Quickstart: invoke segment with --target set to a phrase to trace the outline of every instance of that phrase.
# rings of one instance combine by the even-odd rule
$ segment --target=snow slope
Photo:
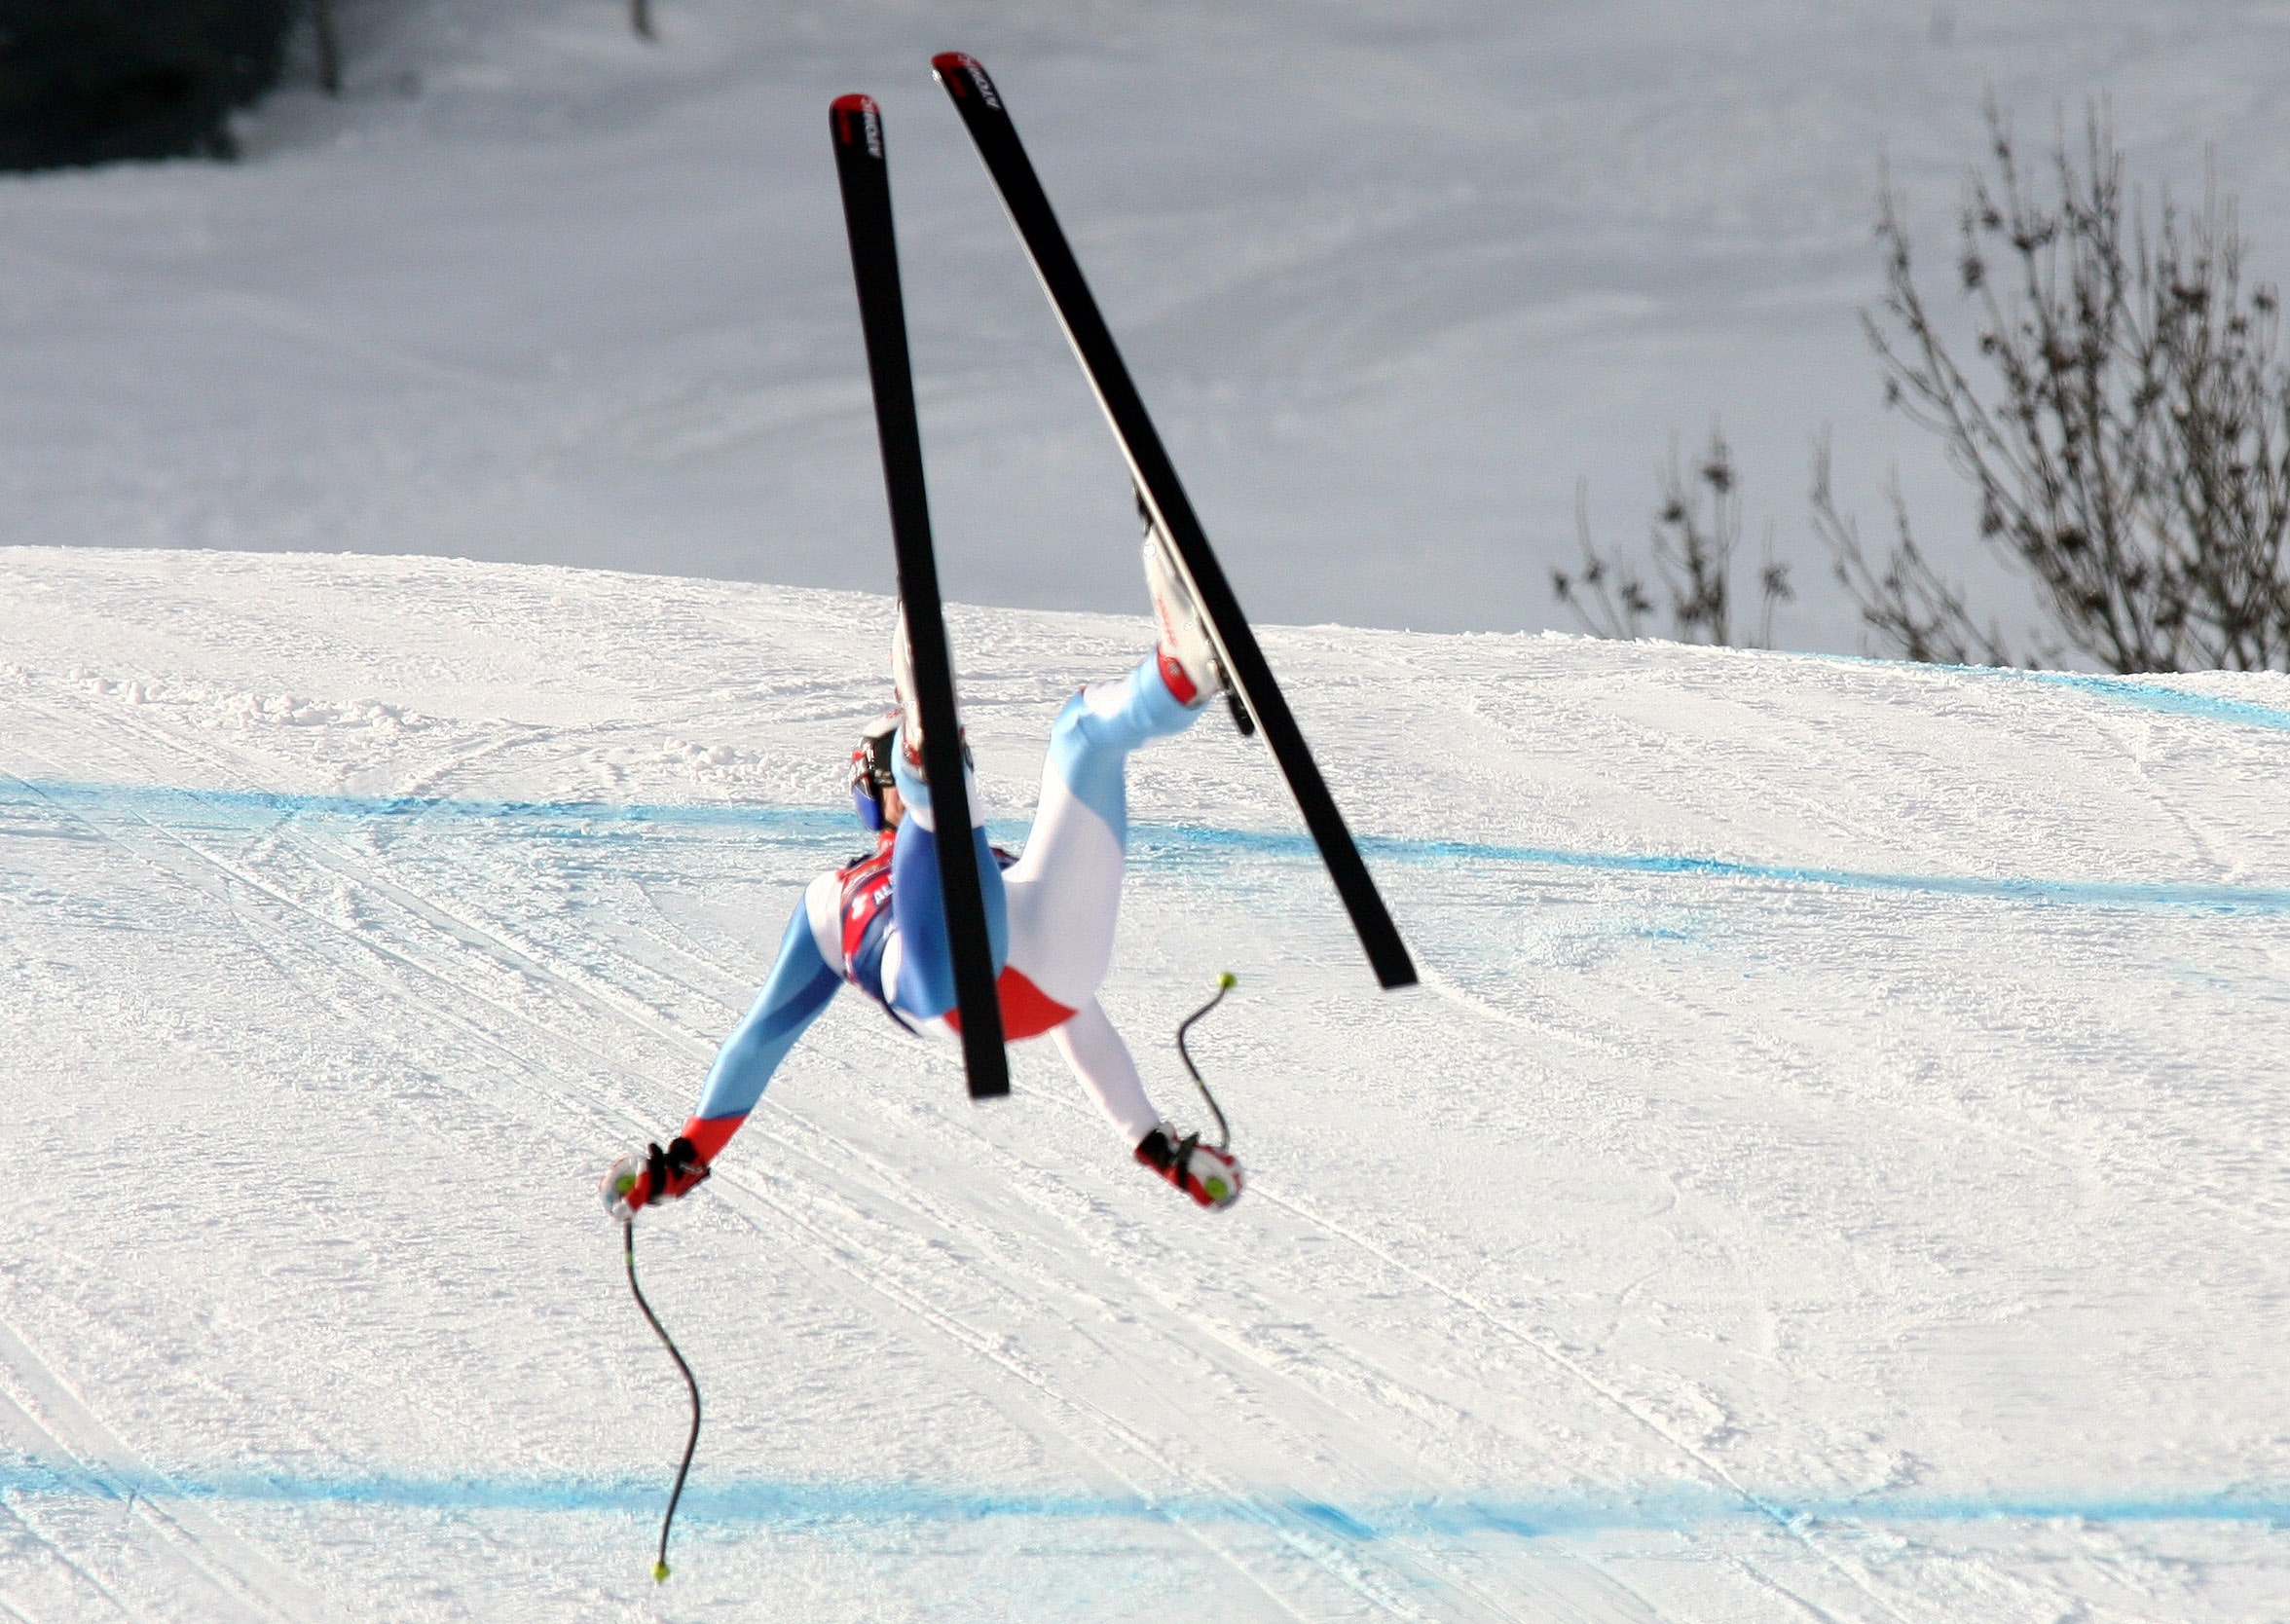
[[[1131,602],[1127,560],[1082,541],[1126,515],[1126,479],[979,168],[925,65],[935,51],[970,49],[995,70],[1244,601],[1261,619],[1503,631],[1573,623],[1549,598],[1548,566],[1573,561],[1576,480],[1608,545],[1637,542],[1672,438],[1693,449],[1718,416],[1740,452],[1753,552],[1769,521],[1806,597],[1778,622],[1790,646],[1855,650],[1861,634],[1803,528],[1808,442],[1833,423],[1841,492],[1878,535],[1886,465],[1899,461],[1928,551],[2002,592],[1971,534],[1972,504],[1922,435],[1883,412],[1856,313],[1879,293],[1869,231],[1881,160],[1907,193],[1930,265],[1943,269],[1961,167],[1981,154],[1985,88],[2041,142],[2056,110],[2109,95],[2137,180],[2195,194],[2210,148],[2223,188],[2241,196],[2256,276],[2290,270],[2289,11],[2276,0],[1831,0],[1828,5],[1622,0],[657,0],[659,46],[630,36],[624,0],[338,0],[349,34],[347,95],[329,104],[301,76],[245,125],[246,160],[0,179],[0,541],[440,554],[888,591],[874,443],[823,113],[832,94],[865,88],[886,107],[926,435],[949,582],[965,602],[1119,611]]]
[[[1205,1217],[1135,1169],[1045,1049],[1020,1047],[1013,1101],[971,1108],[956,1061],[845,998],[804,1042],[706,1191],[640,1232],[647,1287],[698,1369],[710,1410],[666,1587],[646,1567],[684,1418],[677,1379],[631,1306],[592,1181],[612,1153],[681,1121],[807,876],[854,850],[838,784],[852,723],[876,706],[888,604],[859,595],[436,560],[17,548],[0,553],[0,1612],[17,1619],[1011,1619],[2246,1620],[2290,1610],[2290,1274],[2280,1056],[2290,1050],[2290,679],[2112,683],[1533,638],[1274,628],[1265,641],[1427,974],[1415,994],[1377,994],[1261,754],[1215,720],[1135,762],[1135,866],[1109,1002],[1167,1110],[1188,1104],[1165,1035],[1226,966],[1241,988],[1199,1039],[1255,1181],[1231,1214]],[[1020,830],[1049,718],[1072,686],[1131,657],[1143,619],[967,609],[954,613],[971,736],[997,811]]]

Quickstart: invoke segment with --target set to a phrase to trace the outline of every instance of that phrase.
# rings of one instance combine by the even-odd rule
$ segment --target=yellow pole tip
[[[656,1583],[665,1582],[670,1575],[671,1570],[669,1566],[665,1561],[655,1563],[650,1572]]]
[[[1220,989],[1230,989],[1237,984],[1237,978],[1232,972],[1220,972],[1218,982]]]

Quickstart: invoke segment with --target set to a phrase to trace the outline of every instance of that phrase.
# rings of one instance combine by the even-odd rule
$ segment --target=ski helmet
[[[866,727],[850,756],[850,783],[855,812],[865,829],[880,831],[887,824],[883,795],[895,783],[893,763],[896,738],[903,713],[894,708],[881,714]]]

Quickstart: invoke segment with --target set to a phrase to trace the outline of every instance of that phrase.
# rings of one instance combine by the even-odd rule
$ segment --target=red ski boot
[[[617,1222],[628,1223],[645,1206],[683,1197],[709,1176],[709,1167],[689,1139],[679,1135],[666,1150],[656,1143],[648,1144],[643,1152],[631,1152],[616,1161],[600,1183],[600,1193],[609,1213]]]
[[[1237,1161],[1226,1152],[1201,1144],[1198,1133],[1176,1138],[1165,1123],[1152,1130],[1135,1146],[1135,1159],[1186,1193],[1200,1206],[1221,1210],[1237,1200],[1244,1183]]]

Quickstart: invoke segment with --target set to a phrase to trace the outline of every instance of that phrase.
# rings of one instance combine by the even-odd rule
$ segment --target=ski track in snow
[[[2263,1609],[2290,1566],[2273,1519],[2201,1511],[2282,1485],[2277,1054],[2290,1020],[2280,837],[2281,684],[2256,678],[2193,707],[1988,675],[1530,639],[1274,631],[1267,646],[1429,974],[1423,996],[1377,998],[1317,874],[1281,835],[1276,784],[1221,722],[1137,758],[1139,852],[1110,1001],[1165,1109],[1187,1105],[1162,1035],[1224,962],[1244,991],[1201,1035],[1256,1179],[1220,1223],[1141,1179],[1048,1053],[1016,1050],[1017,1102],[974,1112],[956,1066],[847,998],[815,1028],[701,1197],[643,1230],[640,1266],[711,1402],[673,1581],[643,1579],[651,1506],[487,1504],[486,1482],[664,1482],[682,1423],[672,1376],[627,1302],[591,1183],[612,1152],[680,1122],[806,877],[859,843],[774,808],[832,805],[845,733],[876,701],[848,646],[879,643],[888,613],[865,598],[418,561],[140,557],[17,550],[0,556],[12,644],[0,672],[0,948],[24,993],[9,1035],[13,1165],[91,1169],[13,1194],[19,1251],[0,1278],[1,1601],[18,1617],[1093,1616],[1158,1616],[1172,1601],[1268,1619],[2236,1618]],[[1031,783],[1055,699],[1142,635],[1115,619],[957,610],[973,741],[990,793]],[[862,1513],[868,1483],[1136,1508],[1133,1515]],[[854,1485],[822,1513],[710,1520],[712,1484]],[[2009,881],[2050,890],[1838,885],[1837,876]],[[353,1492],[371,1475],[442,1485],[438,1500]],[[654,809],[600,830],[567,822],[599,802]]]
[[[802,1232],[859,1282],[1024,1384],[1045,1404],[1064,1411],[1127,1454],[1139,1457],[1165,1478],[1174,1477],[1192,1497],[1210,1496],[1272,1529],[1290,1554],[1317,1566],[1378,1609],[1400,1617],[1425,1615],[1405,1598],[1410,1585],[1378,1582],[1374,1562],[1353,1559],[1297,1513],[1247,1494],[1215,1473],[1183,1470],[1165,1450],[1097,1405],[1078,1404],[1060,1391],[1054,1376],[1009,1352],[1001,1339],[932,1307],[948,1299],[973,1302],[995,1296],[1015,1304],[1074,1285],[1033,1267],[1016,1291],[1007,1283],[972,1279],[929,1289],[902,1280],[891,1251],[853,1246],[848,1230],[880,1221],[862,1206],[844,1205],[836,1213],[843,1227],[823,1226],[817,1216],[818,1191],[799,1205],[773,1197],[768,1188],[729,1170],[722,1182],[757,1199],[773,1233]],[[606,1006],[609,1016],[651,1024],[652,1013],[639,1002],[608,995],[626,990],[576,973],[529,941],[510,938],[496,924],[481,924],[447,912],[434,900],[359,870],[340,850],[324,851],[282,823],[272,837],[414,916],[414,924],[442,928],[462,945]],[[815,1158],[821,1141],[876,1176],[870,1196],[892,1195],[909,1209],[896,1229],[909,1230],[922,1223],[956,1236],[973,1258],[994,1249],[989,1236],[948,1214],[939,1203],[858,1148],[823,1136],[809,1145],[782,1139],[781,1151]],[[212,863],[230,877],[291,908],[292,900],[248,867],[221,862],[171,830],[152,823],[153,830]],[[615,1117],[587,1112],[585,1126],[609,1133],[646,1132],[646,1123],[628,1112]],[[704,1065],[713,1047],[699,1034],[679,1029],[663,1034],[684,1040],[693,1057]],[[503,1045],[528,1073],[549,1069],[548,1059]],[[1021,1194],[1040,1171],[1020,1164],[1004,1169]],[[406,969],[416,968],[411,956],[386,947],[381,951]],[[1228,1550],[1210,1547],[1244,1574],[1248,1567]],[[1120,1473],[1101,1449],[1085,1447],[1094,1459]],[[1121,1472],[1123,1482],[1142,1495],[1144,1482]],[[1277,1604],[1283,1590],[1268,1583],[1264,1593]],[[1072,1335],[1089,1341],[1085,1327],[1068,1321]],[[451,1020],[452,1011],[432,1006],[427,1013]],[[222,764],[210,758],[194,763],[211,772]],[[516,1017],[520,1012],[498,1006],[501,1015]]]
[[[101,1422],[44,1357],[6,1326],[0,1326],[0,1385],[13,1412],[0,1421],[11,1447],[70,1467],[97,1492],[92,1503],[80,1498],[57,1504],[49,1496],[20,1497],[11,1510],[18,1527],[44,1547],[43,1554],[126,1617],[154,1615],[299,1621],[322,1617],[317,1598],[292,1574],[216,1523],[201,1506],[184,1498],[166,1476],[153,1470]],[[74,1608],[85,1608],[87,1596],[73,1596]],[[94,1553],[75,1555],[75,1549],[92,1544]],[[116,1573],[116,1585],[100,1575]]]

